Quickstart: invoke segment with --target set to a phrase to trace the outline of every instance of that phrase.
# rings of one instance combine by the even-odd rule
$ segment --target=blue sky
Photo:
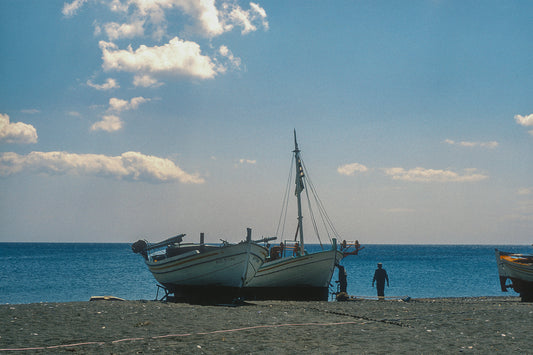
[[[328,213],[343,238],[369,243],[430,243],[529,244],[533,242],[533,35],[530,30],[533,4],[526,1],[338,1],[334,2],[274,1],[94,0],[56,1],[5,0],[0,2],[0,78],[0,241],[65,241],[130,242],[142,237],[153,241],[184,232],[194,239],[202,231],[210,241],[243,239],[246,227],[253,228],[255,236],[271,236],[276,232],[293,146],[293,128],[297,130],[302,155]]]

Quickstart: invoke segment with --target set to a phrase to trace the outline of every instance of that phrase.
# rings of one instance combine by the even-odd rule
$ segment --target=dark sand
[[[419,299],[406,302],[395,300],[376,301],[372,300],[359,300],[343,302],[303,302],[269,301],[252,302],[240,307],[206,306],[148,301],[110,301],[0,305],[0,352],[47,353],[75,352],[79,353],[110,354],[164,353],[173,354],[205,353],[210,354],[265,354],[304,353],[319,354],[341,353],[362,354],[395,353],[424,354],[469,352],[474,353],[533,353],[533,303],[522,303],[518,297],[483,297],[479,298]]]

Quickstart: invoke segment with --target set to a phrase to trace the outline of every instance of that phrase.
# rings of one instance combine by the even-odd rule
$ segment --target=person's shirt
[[[387,273],[385,269],[376,269],[375,272],[373,281],[382,282],[387,281],[387,283],[389,282]]]

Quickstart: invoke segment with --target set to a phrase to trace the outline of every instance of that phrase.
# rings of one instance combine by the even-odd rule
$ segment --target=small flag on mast
[[[296,159],[297,169],[296,182],[296,186],[295,195],[298,195],[304,188],[304,181],[303,183],[304,172],[299,155]]]

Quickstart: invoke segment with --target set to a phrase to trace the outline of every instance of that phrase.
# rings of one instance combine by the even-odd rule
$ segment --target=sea
[[[145,265],[142,257],[132,252],[130,244],[120,243],[0,243],[0,304],[17,304],[51,302],[87,301],[92,296],[110,295],[130,300],[152,300],[163,295],[155,280]],[[347,256],[341,263],[347,272],[348,294],[361,298],[376,298],[376,289],[372,287],[372,278],[378,262],[382,263],[388,274],[390,286],[385,288],[385,297],[398,298],[479,297],[484,296],[519,296],[511,290],[507,293],[501,292],[494,252],[495,248],[509,252],[532,253],[533,249],[530,245],[383,245],[369,244],[356,255]],[[338,274],[335,270],[331,291],[337,291]],[[319,249],[318,245],[306,245],[309,252]]]

